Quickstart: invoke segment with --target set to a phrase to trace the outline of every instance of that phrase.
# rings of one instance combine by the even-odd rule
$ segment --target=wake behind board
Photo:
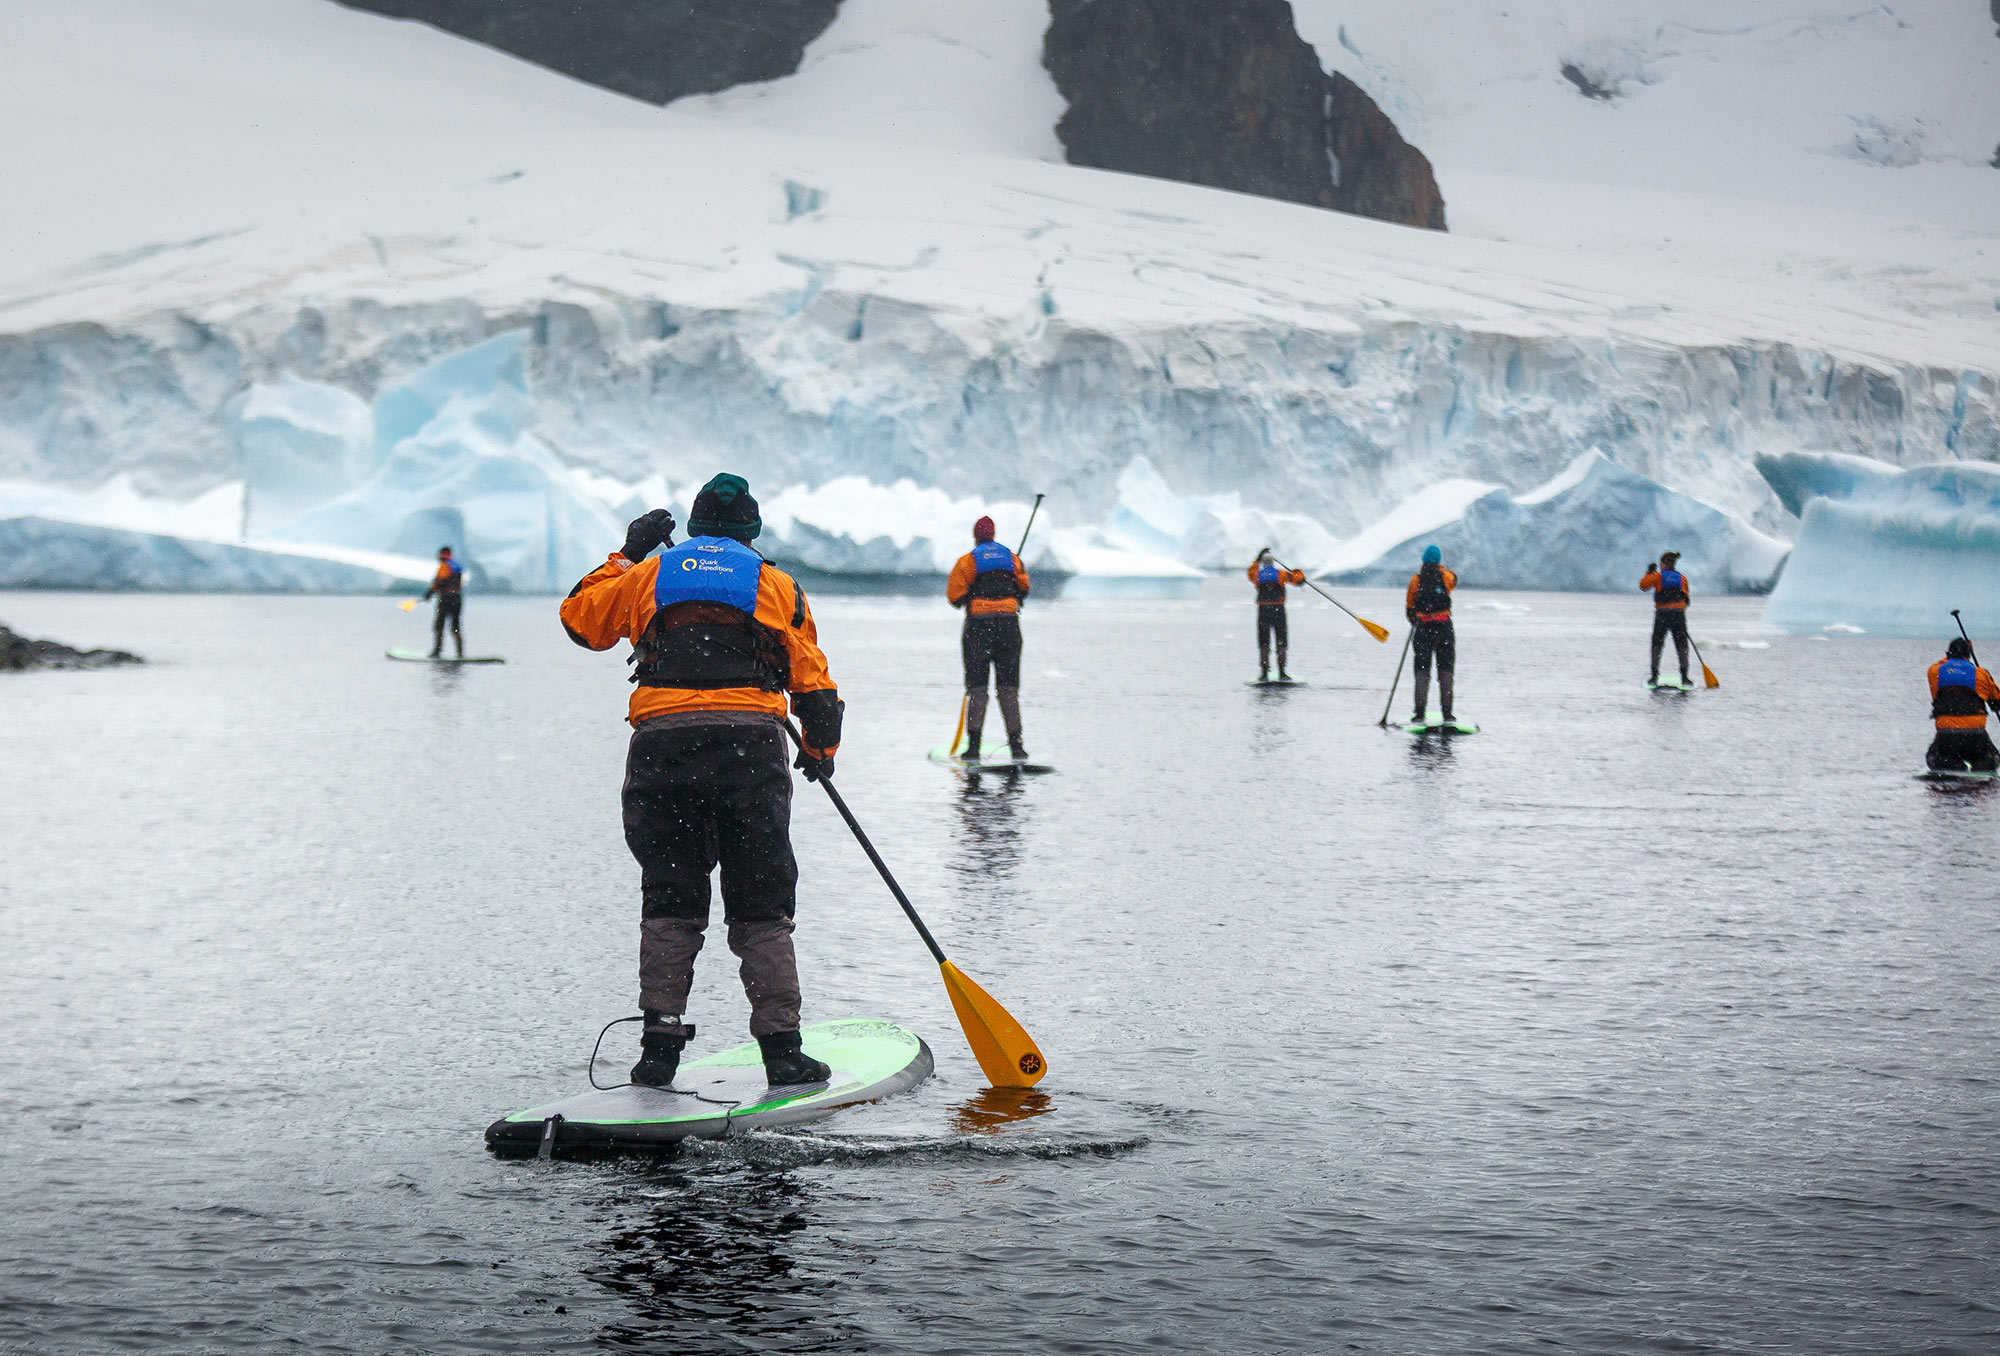
[[[385,652],[388,659],[399,661],[452,665],[463,664],[501,664],[507,662],[501,656],[471,656],[459,657],[433,656],[425,652],[403,649],[390,649]]]
[[[1446,721],[1434,713],[1427,713],[1424,721],[1404,723],[1397,727],[1408,733],[1421,736],[1433,734],[1476,734],[1480,728],[1475,724],[1461,720]]]
[[[926,1044],[909,1030],[878,1020],[837,1020],[811,1024],[800,1029],[804,1052],[832,1066],[832,1077],[824,1083],[782,1087],[767,1086],[760,1050],[754,1041],[683,1063],[670,1090],[630,1085],[591,1091],[513,1113],[493,1123],[485,1132],[487,1148],[507,1156],[535,1153],[548,1136],[551,1149],[661,1148],[688,1138],[721,1138],[742,1130],[789,1125],[824,1117],[842,1108],[904,1092],[932,1076],[934,1060]]]
[[[1037,774],[1051,773],[1055,770],[1051,764],[1037,759],[1014,759],[1005,742],[983,741],[979,760],[969,760],[952,754],[950,744],[938,746],[930,751],[928,757],[934,762],[969,772],[992,771],[996,772],[1009,771]]]
[[[1273,688],[1299,686],[1305,686],[1307,681],[1294,677],[1275,677],[1246,680],[1245,685],[1255,688]]]
[[[1647,686],[1649,690],[1660,691],[1679,691],[1684,692],[1693,691],[1693,682],[1669,676],[1658,679],[1649,680]]]
[[[1974,785],[2000,780],[2000,772],[1963,769],[1927,769],[1913,774],[1913,779],[1938,783]]]

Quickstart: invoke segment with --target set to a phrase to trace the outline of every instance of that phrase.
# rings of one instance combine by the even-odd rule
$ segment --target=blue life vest
[[[1955,717],[1978,716],[1984,721],[1985,705],[1976,692],[1978,669],[1973,661],[1966,659],[1947,659],[1940,664],[1937,673],[1937,691],[1934,698],[1932,715],[1936,719]]]
[[[1659,584],[1655,591],[1655,599],[1656,607],[1688,603],[1688,596],[1685,586],[1685,576],[1677,570],[1661,570],[1659,574]]]
[[[698,690],[741,688],[782,691],[789,679],[789,660],[781,641],[755,619],[764,560],[755,550],[731,538],[700,535],[659,554],[655,590],[656,613],[635,649],[635,681],[643,686]]]
[[[1015,556],[1011,550],[993,540],[976,543],[971,553],[974,566],[974,579],[968,591],[968,597],[983,599],[1019,599],[1020,591],[1015,574]]]
[[[1285,601],[1284,587],[1281,573],[1275,564],[1267,561],[1259,568],[1256,578],[1257,601],[1261,605],[1282,605]]]

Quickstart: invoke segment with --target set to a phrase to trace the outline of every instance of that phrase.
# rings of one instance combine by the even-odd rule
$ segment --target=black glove
[[[1658,571],[1659,567],[1657,561],[1648,564],[1647,569],[1647,573],[1654,573]]]
[[[814,782],[831,779],[834,773],[834,758],[830,755],[822,758],[812,756],[801,748],[793,766],[801,771],[807,780]]]
[[[667,509],[655,509],[632,521],[628,526],[628,533],[620,553],[629,561],[636,563],[648,556],[653,550],[670,541],[676,523]]]

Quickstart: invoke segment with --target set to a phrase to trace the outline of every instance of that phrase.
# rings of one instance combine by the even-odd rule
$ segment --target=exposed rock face
[[[1434,229],[1445,229],[1443,201],[1427,158],[1406,143],[1374,102],[1347,78],[1324,72],[1313,48],[1297,35],[1288,0],[1050,0],[1052,22],[1044,41],[1044,63],[1070,107],[1056,129],[1070,163],[1133,172],[1267,196]]]
[[[838,0],[393,0],[339,0],[345,5],[393,17],[416,19],[597,85],[659,104],[693,94],[716,92],[741,83],[774,79],[796,72],[805,47],[836,17]]]
[[[0,624],[0,671],[21,671],[31,669],[92,669],[124,664],[143,663],[139,657],[124,651],[99,649],[87,651],[78,651],[53,641],[27,639]]]

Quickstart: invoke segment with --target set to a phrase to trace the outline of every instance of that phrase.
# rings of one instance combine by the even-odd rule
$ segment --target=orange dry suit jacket
[[[1415,614],[1415,604],[1420,586],[1421,572],[1411,577],[1406,593],[1406,615],[1412,622],[1427,621],[1450,621],[1449,610],[1441,614]],[[1456,579],[1455,573],[1449,569],[1440,567],[1441,581],[1448,594],[1455,589]]]
[[[1307,582],[1303,571],[1279,569],[1275,598],[1265,598],[1265,590],[1258,578],[1263,563],[1259,561],[1253,561],[1246,571],[1246,578],[1254,585],[1258,585],[1258,606],[1284,606],[1284,585],[1302,586]]]
[[[1976,713],[1952,715],[1935,714],[1939,685],[1939,672],[1946,660],[1940,660],[1932,665],[1928,672],[1928,681],[1934,704],[1934,726],[1940,730],[1983,730],[1986,724],[1985,701],[2000,700],[2000,688],[1987,670],[1982,667],[1976,667],[1972,692],[1980,704]],[[1964,692],[1963,687],[1955,691]]]
[[[657,716],[700,711],[760,712],[781,720],[787,713],[786,691],[799,719],[807,751],[817,757],[831,756],[839,742],[839,700],[805,595],[789,575],[765,561],[759,570],[753,630],[784,656],[785,693],[752,687],[694,689],[639,685],[631,696],[627,720],[634,726]],[[648,634],[657,613],[656,588],[660,559],[658,555],[634,564],[615,551],[606,563],[580,581],[559,609],[563,625],[574,642],[601,651],[624,639],[637,643]],[[681,604],[686,607],[711,607],[706,604]]]
[[[947,600],[954,607],[966,606],[969,615],[1016,614],[1019,610],[1019,600],[1030,593],[1029,575],[1019,557],[1010,551],[1009,556],[1013,563],[1011,595],[995,597],[971,596],[978,571],[973,554],[968,553],[960,558],[951,571],[947,583]],[[989,573],[998,574],[1002,572],[996,570]]]
[[[1661,571],[1655,570],[1645,574],[1640,581],[1638,586],[1641,591],[1654,591],[1656,595],[1655,601],[1657,610],[1684,610],[1688,604],[1688,597],[1684,596],[1677,600],[1663,601],[1659,599],[1657,591],[1661,589],[1663,582]],[[1684,572],[1676,571],[1681,577],[1680,593],[1691,596],[1691,587]]]

